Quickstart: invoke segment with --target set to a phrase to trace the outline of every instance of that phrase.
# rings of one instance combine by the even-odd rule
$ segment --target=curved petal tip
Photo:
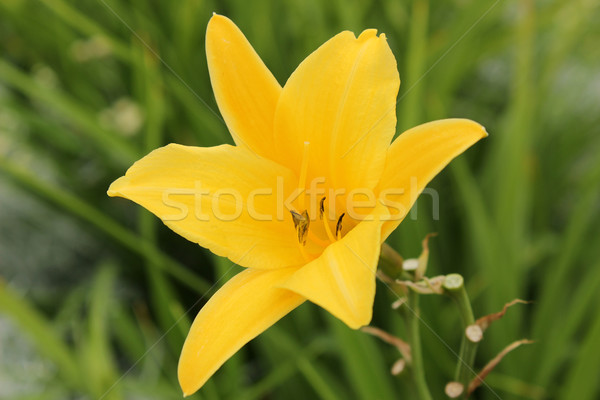
[[[117,197],[122,196],[121,191],[121,189],[129,185],[129,178],[126,176],[122,176],[113,182],[110,186],[107,191],[108,196],[113,197]]]
[[[212,27],[214,30],[215,24],[230,24],[235,26],[235,24],[227,17],[223,15],[218,14],[214,11],[208,23],[207,27],[207,31],[210,31]]]
[[[358,36],[357,40],[361,41],[365,41],[371,38],[376,38],[377,36],[377,29],[366,29]]]
[[[488,137],[489,135],[489,134],[484,126],[481,126],[481,127],[483,131],[483,137]]]

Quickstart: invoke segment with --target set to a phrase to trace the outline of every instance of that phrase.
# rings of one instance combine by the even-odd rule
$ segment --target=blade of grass
[[[243,347],[237,352],[221,367],[219,375],[216,377],[217,381],[217,386],[221,388],[221,393],[223,397],[232,398],[239,398],[243,389],[244,383],[244,364],[247,357],[247,347]],[[212,257],[215,273],[215,281],[221,286],[243,269],[225,258],[214,255]]]
[[[131,51],[138,55],[133,57],[136,61],[135,65],[136,75],[140,80],[138,97],[145,102],[144,107],[147,113],[143,144],[143,153],[148,153],[162,145],[163,140],[162,135],[164,129],[166,108],[159,67],[155,58],[148,50],[134,47]],[[174,354],[178,354],[185,338],[180,329],[170,329],[175,325],[179,324],[181,317],[187,319],[186,314],[176,315],[172,314],[175,309],[182,309],[169,282],[165,278],[165,274],[157,264],[158,260],[146,258],[145,260],[150,288],[151,302],[161,327],[167,333],[167,339]],[[156,218],[144,209],[139,209],[138,222],[141,238],[157,247],[157,239]],[[184,323],[189,325],[189,320]]]
[[[72,389],[81,389],[81,384],[83,381],[75,356],[72,351],[65,343],[63,339],[56,332],[50,321],[37,310],[36,306],[10,288],[4,282],[0,280],[0,311],[10,317],[32,341],[40,353],[54,363],[58,369],[58,373],[62,378],[66,386]]]
[[[600,178],[600,162],[589,174],[587,178],[582,181],[577,202],[570,217],[569,223],[555,260],[548,268],[549,272],[542,286],[542,292],[539,297],[539,305],[534,320],[533,327],[534,337],[542,336],[547,327],[551,325],[555,317],[555,311],[558,305],[565,301],[556,293],[561,293],[561,287],[567,279],[572,265],[586,243],[586,235],[593,226],[593,222],[589,217],[589,210],[600,201],[600,190],[598,190],[597,183]]]
[[[116,276],[116,271],[114,265],[106,264],[100,264],[90,290],[86,335],[83,342],[83,347],[78,350],[84,362],[82,366],[85,371],[87,377],[84,381],[89,388],[89,393],[95,398],[101,397],[118,377],[119,373],[111,350],[111,340],[109,326],[110,315],[114,302],[113,293]],[[119,387],[115,387],[105,399],[110,400],[122,399]]]
[[[125,310],[120,306],[113,308],[113,317],[112,322],[113,328],[113,332],[115,336],[115,340],[119,348],[123,350],[121,354],[122,357],[126,357],[131,362],[135,362],[143,356],[146,350],[145,339],[143,333],[131,314]]]
[[[395,390],[389,378],[390,373],[374,339],[363,332],[351,330],[337,319],[327,314],[325,318],[337,344],[340,360],[347,377],[348,384],[359,399],[369,400],[374,398],[383,399],[396,399]]]
[[[403,71],[401,88],[398,105],[399,115],[398,131],[402,132],[421,123],[424,116],[423,111],[424,96],[426,82],[425,81],[426,61],[428,41],[429,0],[414,0],[412,3],[411,20],[407,46],[407,53],[405,59],[406,65]]]
[[[62,0],[42,0],[41,2],[65,23],[71,26],[76,30],[86,35],[92,36],[95,35],[101,35],[109,41],[111,48],[118,57],[125,61],[129,60],[130,52],[124,43],[105,29],[94,20],[68,3]]]
[[[28,96],[42,102],[48,107],[54,110],[81,130],[92,143],[96,144],[106,157],[115,161],[118,165],[123,167],[128,166],[140,156],[139,152],[126,140],[114,132],[109,132],[101,128],[98,123],[97,116],[91,111],[78,104],[75,100],[57,90],[52,90],[41,86],[31,77],[22,72],[4,60],[0,60],[0,80],[4,81],[7,85],[15,87]]]
[[[301,358],[311,362],[329,351],[330,347],[328,343],[318,338],[316,338],[305,347],[291,359],[287,360],[274,369],[260,381],[244,390],[240,395],[239,399],[248,400],[263,399],[276,387],[283,385],[291,377],[299,372],[299,359]]]
[[[304,349],[297,344],[294,338],[289,335],[282,329],[278,326],[274,326],[266,332],[261,340],[265,340],[270,343],[267,345],[275,349],[286,358],[292,357],[297,359],[298,370],[302,375],[310,386],[321,399],[328,400],[336,400],[341,398],[338,391],[333,388],[334,382],[324,380],[317,362],[314,361],[310,362],[304,355]]]
[[[598,372],[600,369],[600,339],[600,314],[596,313],[593,319],[591,318],[592,325],[582,342],[581,346],[578,350],[575,358],[575,362],[571,369],[567,372],[566,382],[563,384],[559,393],[559,399],[569,399],[588,400],[597,399],[600,392],[600,380],[598,380]]]
[[[408,35],[407,53],[405,59],[406,64],[401,76],[403,81],[400,89],[398,101],[398,124],[399,132],[402,132],[421,123],[424,116],[423,109],[426,80],[426,69],[428,38],[429,0],[416,0],[412,1],[411,19]],[[423,212],[426,207],[421,207],[421,219],[413,218],[419,204],[424,205],[422,200],[414,204],[410,217],[405,219],[393,237],[393,247],[398,248],[403,254],[418,253],[420,249],[420,243],[422,236],[432,231],[431,225]]]
[[[497,240],[494,227],[489,217],[488,210],[483,196],[475,178],[468,168],[465,158],[458,158],[452,162],[450,169],[453,179],[453,183],[458,189],[459,204],[463,204],[462,211],[464,212],[467,219],[470,247],[476,258],[475,264],[482,268],[494,268],[497,262],[496,253],[496,246]]]
[[[536,372],[535,380],[540,386],[544,387],[548,386],[553,375],[564,365],[563,362],[568,356],[572,348],[568,343],[578,341],[575,336],[577,329],[581,327],[582,323],[589,321],[590,317],[595,309],[594,304],[594,299],[598,297],[596,288],[600,287],[600,273],[595,271],[600,271],[600,263],[597,263],[589,269],[596,274],[588,273],[582,279],[582,283],[578,285],[576,290],[570,301],[554,314],[566,315],[565,319],[554,319],[552,326],[546,326],[546,333],[544,336],[544,343],[543,360]]]
[[[82,220],[92,225],[131,251],[150,260],[155,260],[157,266],[185,285],[196,291],[203,293],[207,292],[212,286],[205,280],[189,270],[148,242],[140,238],[88,203],[64,190],[59,189],[42,181],[32,174],[26,171],[3,157],[0,157],[0,170],[18,184],[41,198],[46,200]]]
[[[498,231],[498,260],[502,260],[502,267],[483,269],[492,284],[489,288],[488,301],[488,308],[497,307],[507,301],[520,297],[523,289],[523,266],[525,250],[530,240],[528,236],[531,201],[532,172],[528,168],[528,162],[535,133],[534,117],[538,111],[535,93],[537,89],[536,76],[534,70],[535,22],[536,12],[532,1],[524,1],[519,4],[520,14],[516,21],[516,52],[513,64],[514,74],[510,107],[506,114],[506,118],[497,137],[498,142],[487,165],[493,186],[492,211]],[[487,336],[496,348],[504,347],[507,338],[514,338],[518,332],[518,326],[523,315],[521,309],[517,309],[512,315]],[[509,370],[518,366],[518,357],[511,357],[500,367]]]

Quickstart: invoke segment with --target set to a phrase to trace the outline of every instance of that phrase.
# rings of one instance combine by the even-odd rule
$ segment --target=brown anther
[[[326,199],[326,197],[323,197],[320,201],[319,214],[319,218],[322,219],[323,219],[324,209],[324,203]]]
[[[310,221],[307,210],[306,210],[301,214],[295,211],[291,210],[291,212],[295,228],[297,229],[298,240],[300,244],[305,245],[308,234],[309,224],[310,226]]]
[[[343,218],[345,215],[345,213],[342,213],[338,219],[336,226],[336,238],[340,239],[342,227],[342,222]]]

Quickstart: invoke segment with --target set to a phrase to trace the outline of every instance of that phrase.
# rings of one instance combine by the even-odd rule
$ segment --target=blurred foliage
[[[600,397],[600,314],[596,305],[600,304],[600,112],[600,6],[593,0],[551,1],[316,0],[252,1],[1,0],[0,13],[0,398],[13,399],[180,399],[176,376],[176,362],[191,319],[217,286],[238,268],[177,236],[135,204],[105,196],[107,186],[140,156],[168,142],[208,146],[231,141],[212,96],[203,46],[205,26],[213,11],[232,17],[282,84],[300,61],[325,40],[344,29],[359,32],[372,26],[387,34],[403,80],[398,103],[398,132],[425,121],[448,117],[470,117],[486,126],[491,135],[449,166],[431,185],[440,193],[440,219],[432,218],[431,196],[423,195],[417,205],[418,218],[408,218],[387,242],[407,256],[416,256],[425,233],[440,232],[431,244],[431,274],[457,272],[465,276],[477,316],[496,311],[506,302],[517,297],[534,301],[533,305],[516,307],[487,332],[476,362],[481,367],[508,343],[526,336],[537,342],[508,356],[475,394],[480,399],[592,399]],[[388,371],[397,356],[391,348],[362,333],[350,330],[312,305],[305,304],[242,350],[193,399],[277,399],[387,399],[412,397],[406,379],[392,377]],[[435,398],[440,398],[456,362],[458,315],[447,299],[423,298],[423,339],[428,379]],[[388,310],[394,297],[381,285],[377,294],[374,325],[399,333],[405,330],[399,318]]]

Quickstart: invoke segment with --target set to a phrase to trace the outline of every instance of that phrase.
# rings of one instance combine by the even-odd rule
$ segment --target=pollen
[[[307,210],[306,210],[301,214],[297,212],[292,210],[291,213],[293,220],[297,233],[299,242],[302,246],[306,245],[307,238],[309,229],[310,221]]]
[[[322,197],[324,198],[321,198],[319,208],[319,217],[322,221],[323,218],[324,210],[324,203],[326,199],[326,197]]]
[[[342,222],[343,218],[345,215],[345,213],[342,213],[338,219],[337,221],[336,228],[336,238],[340,240],[342,228]]]

